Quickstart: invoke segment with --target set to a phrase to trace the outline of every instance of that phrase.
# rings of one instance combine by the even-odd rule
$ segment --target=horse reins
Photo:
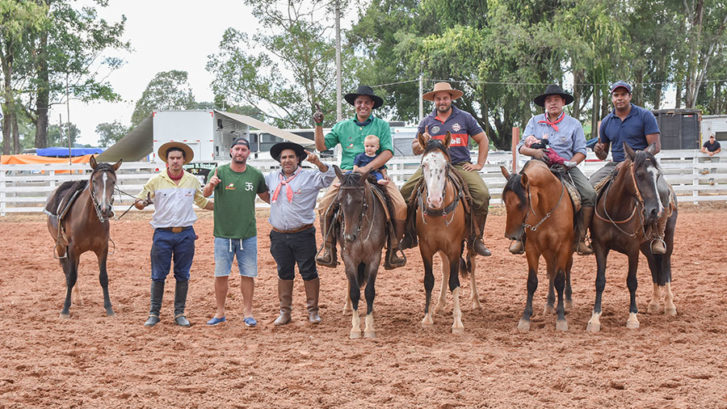
[[[552,214],[556,209],[559,205],[564,195],[565,190],[565,186],[561,181],[561,192],[558,200],[552,209],[546,213],[544,217],[540,221],[534,225],[529,224],[524,222],[527,217],[527,212],[525,218],[523,221],[523,229],[529,229],[534,232],[538,229],[540,225],[550,218]],[[528,206],[533,215],[536,216],[534,209],[532,207],[532,199],[530,189],[528,185]]]
[[[641,206],[642,211],[638,213],[642,216],[641,229],[642,234],[645,238],[645,232],[643,224],[643,210],[645,207],[642,196],[635,178],[635,171],[632,161],[630,164],[630,174],[636,194],[635,202],[631,215],[626,219],[619,221],[614,221],[608,213],[606,207],[607,197],[613,182],[609,183],[604,193],[603,206],[603,211],[607,218],[607,219],[598,214],[598,206],[596,206],[594,214],[601,220],[612,224],[618,231],[627,236],[632,238],[637,237],[638,232],[638,228],[635,228],[633,232],[629,233],[620,228],[619,224],[629,223],[637,213],[637,209]]]
[[[339,189],[339,193],[344,190],[363,190],[363,199],[362,210],[359,217],[353,237],[352,242],[356,239],[361,231],[361,227],[365,217],[369,222],[369,230],[364,240],[368,242],[373,229],[373,221],[375,220],[376,210],[375,203],[373,206],[373,213],[370,219],[368,215],[368,210],[369,206],[366,197],[366,193],[369,192],[373,201],[376,199],[372,190],[365,185],[359,186],[341,186]],[[345,227],[346,220],[344,216],[343,221]],[[346,242],[345,235],[342,244]]]
[[[93,180],[94,176],[97,172],[111,172],[115,177],[115,172],[109,169],[101,169],[99,170],[94,170],[91,174],[89,182],[90,195],[93,203],[96,214],[100,223],[105,223],[109,220],[102,215],[101,206],[96,198]],[[110,205],[113,205],[113,194],[112,196]],[[115,188],[115,182],[114,185]]]

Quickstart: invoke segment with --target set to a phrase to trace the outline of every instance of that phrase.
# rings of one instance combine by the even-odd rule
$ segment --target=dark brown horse
[[[341,220],[335,231],[340,247],[348,283],[347,305],[349,300],[352,306],[352,326],[349,338],[361,338],[361,332],[358,306],[361,294],[361,288],[365,285],[365,296],[367,307],[364,336],[368,338],[375,338],[373,307],[375,295],[375,283],[381,258],[381,251],[386,241],[386,210],[380,200],[375,196],[374,187],[367,181],[368,173],[361,174],[354,172],[343,173],[335,164],[334,169],[341,183],[336,201],[340,207]]]
[[[107,315],[114,315],[108,292],[108,277],[106,267],[109,236],[109,218],[113,216],[113,196],[116,183],[116,170],[121,166],[121,159],[115,164],[97,163],[94,157],[90,157],[90,165],[93,170],[88,181],[72,182],[65,182],[52,193],[47,202],[46,210],[49,214],[47,223],[50,234],[56,241],[56,252],[65,274],[67,290],[61,317],[70,317],[69,310],[71,303],[71,292],[77,280],[78,267],[81,254],[88,251],[93,251],[97,257],[100,271],[99,280],[103,291],[104,305]]]
[[[526,306],[518,325],[519,331],[528,331],[530,327],[530,319],[533,313],[532,304],[533,295],[538,285],[537,273],[539,260],[541,256],[545,259],[549,281],[549,293],[546,311],[552,310],[554,299],[553,286],[558,293],[556,329],[564,331],[568,328],[565,316],[565,305],[571,303],[570,276],[573,259],[574,243],[574,217],[573,206],[565,187],[544,162],[537,160],[532,160],[527,163],[519,174],[510,174],[505,167],[500,168],[507,181],[502,196],[507,212],[505,236],[511,239],[520,239],[525,234],[525,249],[528,266],[527,297]]]
[[[640,251],[647,258],[653,281],[653,297],[648,306],[648,311],[653,313],[661,310],[662,291],[664,293],[665,313],[671,315],[677,315],[671,290],[671,258],[675,227],[678,215],[676,197],[664,180],[659,166],[654,156],[655,146],[651,145],[646,150],[634,152],[628,145],[623,144],[627,159],[617,166],[617,173],[609,184],[600,192],[591,226],[592,243],[597,260],[596,296],[592,316],[588,323],[587,329],[592,332],[598,332],[601,326],[600,322],[602,294],[606,283],[605,273],[608,253],[611,249],[628,256],[627,286],[630,293],[629,317],[626,323],[627,328],[635,329],[639,327],[638,312],[636,301],[638,257]],[[666,246],[666,253],[662,255],[651,254],[651,241],[659,238],[657,224],[665,220],[666,224],[664,239]]]
[[[466,276],[469,268],[472,287],[471,291],[473,304],[479,308],[479,303],[474,276],[475,264],[475,252],[468,249],[467,257],[469,262],[465,263],[462,257],[468,232],[465,211],[465,202],[462,189],[454,182],[448,149],[451,139],[449,132],[443,141],[432,139],[426,142],[420,133],[418,139],[420,145],[425,147],[421,162],[422,180],[421,188],[416,192],[418,202],[415,221],[420,251],[425,268],[424,283],[426,293],[425,314],[421,324],[425,327],[433,325],[433,315],[431,311],[431,294],[434,286],[433,257],[438,254],[442,262],[442,274],[443,278],[439,302],[435,311],[440,313],[446,304],[444,280],[448,282],[449,289],[453,296],[453,333],[462,333],[464,328],[461,318],[459,272]]]

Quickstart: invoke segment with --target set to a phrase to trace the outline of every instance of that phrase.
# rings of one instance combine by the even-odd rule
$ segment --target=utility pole
[[[72,143],[71,139],[70,116],[69,95],[68,74],[67,72],[66,81],[66,95],[67,117],[67,135],[68,139],[69,157],[69,165],[73,164],[72,163]],[[60,114],[59,117],[60,120]]]
[[[341,45],[340,22],[340,0],[335,0],[335,19],[336,41],[336,102],[336,122],[342,121],[342,90],[341,67]]]
[[[420,73],[419,80],[419,115],[418,122],[422,121],[424,117],[423,104],[423,97],[422,99],[423,91],[423,73]]]

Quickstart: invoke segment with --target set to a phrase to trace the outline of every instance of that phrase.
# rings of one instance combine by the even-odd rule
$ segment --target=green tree
[[[109,123],[107,122],[98,124],[95,129],[95,131],[99,136],[98,145],[102,147],[109,147],[116,143],[128,133],[129,129],[130,128],[117,121]]]
[[[68,138],[69,130],[70,128],[71,145],[76,147],[76,142],[80,135],[80,131],[74,123],[60,125],[54,124],[49,125],[47,137],[48,137],[48,146],[64,147],[68,147]]]
[[[131,119],[132,128],[137,125],[155,110],[176,110],[193,109],[196,105],[192,91],[188,81],[188,73],[184,71],[173,70],[157,73],[147,86],[141,97],[136,103]]]

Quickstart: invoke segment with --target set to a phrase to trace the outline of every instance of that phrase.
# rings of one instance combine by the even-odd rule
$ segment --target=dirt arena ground
[[[550,407],[613,408],[727,408],[727,308],[727,275],[725,245],[727,210],[724,206],[681,206],[673,263],[673,287],[678,316],[646,313],[652,287],[646,261],[640,260],[638,300],[641,329],[627,330],[628,296],[625,281],[626,257],[615,253],[609,259],[601,333],[585,332],[594,299],[595,258],[576,256],[573,272],[574,306],[568,315],[569,332],[555,331],[555,316],[542,314],[548,285],[542,267],[531,332],[519,333],[516,328],[526,298],[526,260],[508,253],[502,211],[496,208],[487,223],[486,242],[495,255],[479,260],[477,275],[482,310],[473,310],[468,303],[469,282],[463,288],[465,335],[451,335],[451,295],[446,314],[436,316],[434,328],[422,329],[424,296],[422,263],[417,249],[406,251],[410,263],[403,269],[379,272],[376,303],[377,339],[349,340],[350,316],[342,315],[345,281],[342,267],[321,270],[321,326],[307,325],[302,284],[298,275],[294,296],[294,323],[278,329],[271,324],[278,312],[275,265],[269,253],[269,227],[263,214],[259,218],[259,269],[254,306],[259,325],[255,330],[243,328],[238,278],[231,279],[227,325],[210,328],[204,324],[214,313],[211,213],[201,213],[195,228],[199,236],[187,308],[192,327],[185,330],[172,325],[173,283],[166,288],[161,323],[152,329],[142,327],[149,308],[149,254],[152,230],[148,223],[150,214],[133,214],[111,224],[116,251],[109,259],[110,291],[117,317],[107,318],[104,313],[95,258],[91,252],[81,258],[80,281],[84,303],[72,305],[70,319],[58,318],[65,292],[64,276],[52,255],[52,242],[41,216],[15,216],[0,218],[1,243],[0,291],[0,408],[33,407],[143,408],[172,407],[213,408],[323,407],[328,408],[390,407],[454,408],[461,407],[536,408]]]

